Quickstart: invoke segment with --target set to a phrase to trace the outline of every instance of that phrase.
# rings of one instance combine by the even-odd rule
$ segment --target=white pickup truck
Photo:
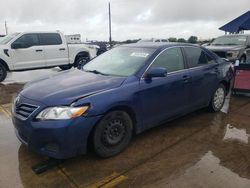
[[[58,66],[64,70],[69,69],[74,66],[76,68],[79,64],[83,64],[96,56],[97,50],[97,46],[93,46],[84,44],[67,44],[65,36],[59,32],[24,32],[22,33],[16,33],[10,34],[0,39],[0,83],[6,78],[8,71],[19,71],[37,69],[54,67]]]

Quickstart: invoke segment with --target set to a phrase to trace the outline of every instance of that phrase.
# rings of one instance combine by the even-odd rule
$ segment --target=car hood
[[[214,51],[223,51],[225,52],[231,50],[240,50],[244,48],[244,46],[242,45],[223,45],[219,46],[215,45],[209,45],[211,46],[206,46],[207,49]]]
[[[120,86],[126,78],[122,77],[106,76],[98,74],[84,72],[76,69],[77,70],[69,71],[65,72],[54,75],[48,78],[44,78],[27,84],[24,88],[20,93],[23,96],[29,99],[37,101],[45,104],[50,106],[57,105],[69,105],[76,100],[90,95],[96,94],[96,93],[115,88]]]
[[[6,47],[6,45],[1,45],[0,43],[0,49],[5,49]]]

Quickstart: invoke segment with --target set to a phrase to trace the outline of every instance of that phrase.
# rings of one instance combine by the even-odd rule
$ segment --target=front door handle
[[[40,49],[37,49],[36,52],[42,52],[44,50]]]
[[[62,51],[66,49],[65,48],[61,48],[58,50]]]

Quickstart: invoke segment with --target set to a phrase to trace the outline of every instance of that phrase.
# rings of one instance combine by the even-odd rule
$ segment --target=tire
[[[130,117],[126,112],[122,111],[112,111],[104,116],[100,122],[99,122],[95,128],[92,136],[93,142],[93,148],[96,154],[101,157],[106,158],[116,155],[123,151],[128,145],[131,139],[132,135],[133,124],[131,119]]]
[[[210,102],[209,107],[210,111],[215,112],[217,112],[221,110],[224,104],[226,95],[226,90],[224,85],[222,84],[220,84],[213,94],[213,95]]]
[[[239,61],[240,61],[241,65],[242,64],[246,63],[246,57],[244,56],[242,56]]]
[[[62,65],[58,67],[62,70],[68,70],[72,68],[72,65],[70,64],[68,65]]]
[[[79,69],[81,69],[89,60],[88,59],[90,58],[87,57],[81,56],[77,58],[74,64],[74,66],[78,68]]]
[[[6,67],[2,64],[0,62],[0,82],[4,81],[7,76],[7,71]]]

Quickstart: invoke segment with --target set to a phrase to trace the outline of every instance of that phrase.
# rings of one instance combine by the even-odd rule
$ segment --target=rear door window
[[[212,63],[215,63],[215,61],[200,48],[196,47],[184,47],[185,54],[187,58],[188,64],[190,68],[196,67]]]
[[[39,33],[40,45],[58,45],[62,44],[62,40],[60,35],[57,33],[41,33],[40,35]]]
[[[166,68],[167,72],[172,72],[184,69],[184,63],[182,53],[180,48],[170,48],[172,49],[168,49],[161,53],[155,60],[152,65],[152,67],[162,67]]]

